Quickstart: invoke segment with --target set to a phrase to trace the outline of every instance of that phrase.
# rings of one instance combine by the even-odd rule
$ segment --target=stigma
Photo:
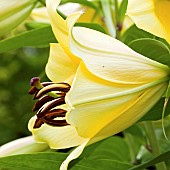
[[[34,112],[36,111],[37,112],[36,115],[37,117],[33,127],[34,129],[39,128],[44,124],[46,124],[52,126],[65,126],[69,125],[66,121],[65,115],[68,112],[60,107],[65,104],[65,98],[66,94],[70,89],[70,85],[67,83],[61,83],[45,82],[41,83],[39,77],[35,77],[31,79],[30,84],[32,86],[28,93],[34,96],[33,99],[38,101],[34,104],[32,111]]]

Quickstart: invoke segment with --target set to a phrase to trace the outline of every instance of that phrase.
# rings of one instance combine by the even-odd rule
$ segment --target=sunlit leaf
[[[55,169],[58,170],[61,164],[68,154],[60,153],[41,153],[37,154],[29,154],[12,156],[0,158],[0,169],[11,170],[51,170]],[[106,169],[123,170],[130,168],[132,165],[125,163],[119,162],[114,160],[104,159],[96,159],[96,160],[88,158],[84,158],[86,159],[79,159],[75,161],[73,161],[70,165],[70,170],[102,170]]]
[[[170,66],[170,52],[168,47],[163,43],[157,40],[148,38],[143,38],[135,40],[134,40],[129,43],[129,45],[132,49],[141,54],[147,57],[166,65]]]
[[[126,10],[127,8],[128,0],[123,0],[120,5],[119,12],[119,21],[122,22],[123,22],[123,21],[125,17]]]
[[[0,158],[0,169],[13,170],[46,170],[59,169],[60,165],[64,160],[68,154],[60,153],[40,153],[38,154],[30,154],[20,155],[5,157]]]
[[[138,28],[134,25],[133,25],[123,34],[122,39],[123,42],[128,45],[131,41],[142,38],[153,38],[155,37],[151,34]]]
[[[130,159],[130,154],[128,146],[124,139],[124,138],[119,137],[116,136],[112,137],[111,137],[99,142],[93,144],[87,147],[83,153],[81,157],[90,157],[92,159],[109,159],[117,161],[124,162],[128,163]]]
[[[51,43],[55,43],[57,42],[53,34],[50,26],[46,26],[41,28],[31,30],[20,34],[16,36],[0,41],[0,53],[7,52],[11,50],[12,50],[23,47],[27,46],[36,47],[41,47],[48,46],[50,42]]]

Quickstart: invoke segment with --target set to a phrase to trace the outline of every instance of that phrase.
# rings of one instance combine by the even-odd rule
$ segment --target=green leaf
[[[163,64],[170,66],[170,52],[168,47],[163,43],[157,40],[148,38],[142,38],[140,39],[139,39],[132,41],[129,43],[129,47],[136,51],[137,52],[151,59]]]
[[[27,23],[26,22],[25,26],[28,30],[41,28],[47,26],[51,26],[49,25],[51,24],[38,22],[32,21]]]
[[[65,160],[68,155],[69,154],[61,153],[40,153],[38,154],[32,154],[18,155],[0,158],[0,169],[3,170],[51,170],[59,170],[61,163]],[[70,164],[69,169],[74,170],[102,170],[106,169],[123,170],[130,168],[132,165],[126,163],[122,163],[114,160],[102,159],[93,160],[93,159],[86,158],[84,159],[78,159],[74,161]]]
[[[138,121],[156,120],[162,119],[162,114],[164,103],[164,98],[161,98],[149,112],[147,112],[147,114]],[[166,108],[165,111],[165,116],[169,115],[170,114],[169,109],[170,111],[170,102],[169,100]]]
[[[93,160],[85,158],[85,159],[80,160],[77,164],[74,164],[75,161],[72,162],[69,167],[72,167],[68,169],[73,170],[112,170],[110,169],[115,170],[124,170],[128,169],[132,167],[132,165],[125,163],[113,160],[107,159],[101,159]]]
[[[101,141],[91,145],[86,148],[85,149],[81,157],[89,157],[94,160],[97,159],[108,159],[115,160],[120,162],[124,162],[128,163],[130,159],[130,154],[128,146],[124,138],[121,138],[117,136],[114,136]]]
[[[122,39],[123,42],[128,45],[131,41],[142,38],[154,38],[154,35],[151,34],[147,32],[136,27],[136,25],[133,25],[123,34]]]
[[[60,153],[41,153],[37,154],[29,154],[12,156],[4,157],[0,158],[0,169],[3,170],[40,170],[55,170],[53,169],[59,170],[59,168],[61,164],[65,159],[68,154]]]
[[[142,128],[136,124],[134,124],[134,125],[125,130],[125,132],[130,134],[135,140],[135,144],[138,144],[138,146],[141,145],[145,145],[146,143],[145,134],[143,132]]]
[[[151,160],[144,163],[140,165],[130,168],[129,170],[143,170],[143,169],[156,164],[160,162],[166,161],[167,160],[168,161],[170,157],[170,151],[168,151],[164,153]]]
[[[85,27],[88,28],[101,32],[106,34],[106,32],[103,27],[98,24],[93,23],[89,23],[79,22],[80,23],[76,23],[75,26]]]
[[[167,88],[167,89],[165,93],[165,96],[163,97],[170,97],[170,80]]]
[[[98,10],[98,8],[95,4],[94,6],[94,3],[87,0],[62,0],[60,4],[62,4],[70,2],[75,3],[79,3],[79,4],[93,8],[96,10]]]
[[[128,0],[123,0],[120,5],[119,12],[119,22],[123,22],[123,21],[125,17],[126,10],[127,8]]]
[[[57,43],[57,41],[53,34],[52,29],[51,31],[51,26],[47,26],[40,28],[31,30],[18,35],[11,38],[10,38],[0,41],[0,53],[7,52],[11,50],[12,50],[23,47],[27,46],[36,47],[40,47],[49,46],[49,43]]]

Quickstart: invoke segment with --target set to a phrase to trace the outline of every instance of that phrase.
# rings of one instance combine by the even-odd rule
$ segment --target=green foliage
[[[16,49],[23,47],[29,46],[32,47],[38,47],[49,46],[49,43],[53,43],[57,42],[52,32],[51,27],[52,26],[45,26],[45,27],[34,29],[20,34],[10,38],[6,39],[2,41],[0,41],[0,53],[8,52],[8,51]]]
[[[0,111],[0,129],[1,133],[0,144],[1,145],[14,139],[29,135],[30,133],[27,128],[27,124],[30,117],[34,115],[31,110],[34,103],[32,100],[32,96],[29,96],[27,92],[30,88],[29,82],[32,77],[40,75],[44,69],[45,65],[47,61],[48,53],[48,49],[23,48],[16,51],[10,52],[12,53],[1,54],[0,71],[0,106],[1,104]]]
[[[123,35],[122,38],[121,38],[124,43],[128,45],[131,41],[142,38],[153,38],[155,37],[151,34],[147,32],[136,27],[136,25],[133,25],[127,30],[126,31]]]
[[[116,136],[115,137],[111,137],[107,139],[94,144],[87,147],[81,156],[82,157],[88,157],[95,160],[98,159],[113,159],[117,161],[122,162],[129,163],[130,159],[130,154],[128,146],[124,139]]]
[[[61,164],[64,160],[68,154],[60,153],[40,153],[38,154],[29,154],[13,156],[2,158],[0,158],[0,167],[1,169],[10,170],[49,170],[56,169],[58,170]],[[131,165],[112,160],[103,159],[93,160],[87,158],[80,160],[75,164],[74,165],[72,164],[69,169],[72,170],[102,170],[107,169],[122,170],[132,167]]]
[[[87,147],[81,157],[76,160],[72,161],[72,162],[69,166],[69,170],[93,170],[91,169],[98,170],[111,169],[118,170],[122,170],[133,167],[129,163],[129,151],[126,143],[123,138],[117,137],[112,137],[107,139],[89,146]],[[67,153],[63,153],[57,152],[56,153],[52,152],[53,153],[47,153],[29,154],[12,156],[1,158],[0,159],[0,167],[1,169],[12,170],[21,170],[19,169],[26,170],[36,170],[34,169],[40,170],[44,170],[59,169],[59,168],[61,164],[68,155]]]
[[[128,2],[128,0],[123,0],[121,4],[120,4],[118,16],[119,16],[119,22],[123,23],[125,16],[126,11]]]
[[[140,165],[130,168],[129,170],[143,170],[143,169],[148,167],[152,165],[154,165],[163,161],[167,161],[165,160],[169,161],[170,155],[170,151],[168,151],[164,153],[151,160],[144,163]]]
[[[163,43],[157,40],[149,38],[142,38],[134,40],[129,43],[129,47],[130,47],[137,52],[149,58],[158,62],[169,66],[170,68],[170,52],[168,47]]]
[[[94,3],[87,0],[62,0],[61,3],[62,4],[70,2],[74,3],[78,3],[82,5],[90,7],[96,10],[98,10],[98,8]]]
[[[108,139],[107,139],[96,144],[94,144],[86,148],[86,149],[82,156],[76,160],[72,161],[68,168],[71,170],[93,170],[91,169],[98,170],[110,169],[119,170],[142,170],[155,164],[166,160],[168,161],[170,156],[170,151],[168,151],[146,162],[141,164],[142,165],[133,166],[128,163],[129,160],[125,160],[128,159],[125,157],[129,155],[129,154],[127,145],[123,138],[116,137],[112,137]],[[1,169],[12,170],[36,170],[34,169],[40,170],[44,170],[59,169],[61,163],[65,160],[68,155],[67,153],[55,152],[44,152],[46,153],[28,154],[11,156],[5,157],[1,157],[0,160],[0,167]],[[115,145],[117,147],[111,147]],[[111,143],[114,142],[116,143]]]
[[[162,118],[162,114],[164,103],[164,98],[161,99],[156,103],[154,107],[150,108],[152,109],[148,111],[150,112],[146,112],[148,113],[139,120],[140,121],[154,120],[158,120]],[[170,114],[169,109],[170,111],[170,102],[169,100],[166,108],[165,111],[165,116],[169,115]]]

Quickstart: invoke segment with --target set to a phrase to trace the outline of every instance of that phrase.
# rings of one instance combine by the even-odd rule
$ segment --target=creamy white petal
[[[139,28],[151,33],[157,36],[164,38],[169,41],[170,41],[169,23],[170,23],[168,19],[170,15],[169,13],[170,7],[170,2],[168,1],[163,1],[145,0],[137,0],[139,1],[133,0],[129,0],[128,3],[127,10],[127,14],[134,22]]]
[[[155,61],[149,59],[137,53],[132,50],[127,46],[121,42],[111,37],[97,31],[91,29],[80,27],[74,27],[72,33],[70,36],[70,48],[73,54],[74,54],[81,58],[84,62],[89,71],[99,77],[109,81],[114,82],[128,84],[141,84],[151,82],[161,78],[167,75],[168,67]]]
[[[67,55],[63,49],[60,44],[50,44],[50,54],[46,67],[46,73],[49,79],[54,82],[56,83],[61,82],[66,82],[71,84],[73,78],[76,72],[77,68],[78,67],[76,63],[72,61],[70,57]]]
[[[89,139],[88,139],[79,146],[73,150],[62,164],[60,168],[60,170],[67,170],[68,165],[70,162],[71,161],[74,159],[78,158],[83,151],[89,141]]]
[[[67,126],[59,127],[55,127],[44,124],[39,128],[35,129],[33,129],[33,126],[36,119],[36,116],[35,116],[31,118],[28,125],[29,130],[31,131],[33,135],[35,140],[38,142],[43,142],[47,143],[50,147],[50,148],[55,149],[61,149],[68,148],[80,145],[81,144],[85,141],[86,141],[86,139],[79,136],[75,128],[75,127],[69,125]]]
[[[116,119],[114,119],[96,134],[90,142],[91,143],[93,143],[106,138],[122,131],[132,125],[136,122],[146,113],[152,108],[161,97],[162,95],[165,91],[167,87],[167,83],[165,81],[165,83],[158,85],[149,89],[135,101],[125,112],[120,114]]]
[[[5,144],[0,147],[0,157],[3,156],[8,156],[21,154],[25,154],[37,152],[43,151],[49,148],[48,147],[46,144],[40,144],[36,143],[36,142],[33,138],[33,136],[27,136],[29,137],[25,137],[18,139],[15,140]]]
[[[118,118],[123,114],[126,119],[126,111],[132,107],[135,102],[144,95],[146,90],[157,85],[158,84],[162,83],[167,80],[162,79],[161,81],[154,82],[136,87],[134,85],[130,85],[118,84],[105,81],[95,76],[89,72],[85,67],[83,63],[82,63],[77,73],[70,91],[68,94],[66,99],[72,109],[66,116],[67,122],[76,127],[77,130],[80,135],[87,138],[91,138],[102,129],[106,126],[112,121],[119,119],[121,123],[121,119]],[[137,120],[135,118],[131,117],[132,123],[129,123],[130,125]],[[164,93],[158,88],[161,92],[157,99],[158,100],[161,96]],[[164,92],[167,86],[166,82],[163,87]],[[149,102],[148,99],[145,104]],[[138,110],[143,109],[139,107]],[[144,114],[138,114],[143,115]],[[121,126],[124,127],[124,125]],[[140,105],[140,100],[139,103]],[[136,113],[131,113],[134,114]]]

